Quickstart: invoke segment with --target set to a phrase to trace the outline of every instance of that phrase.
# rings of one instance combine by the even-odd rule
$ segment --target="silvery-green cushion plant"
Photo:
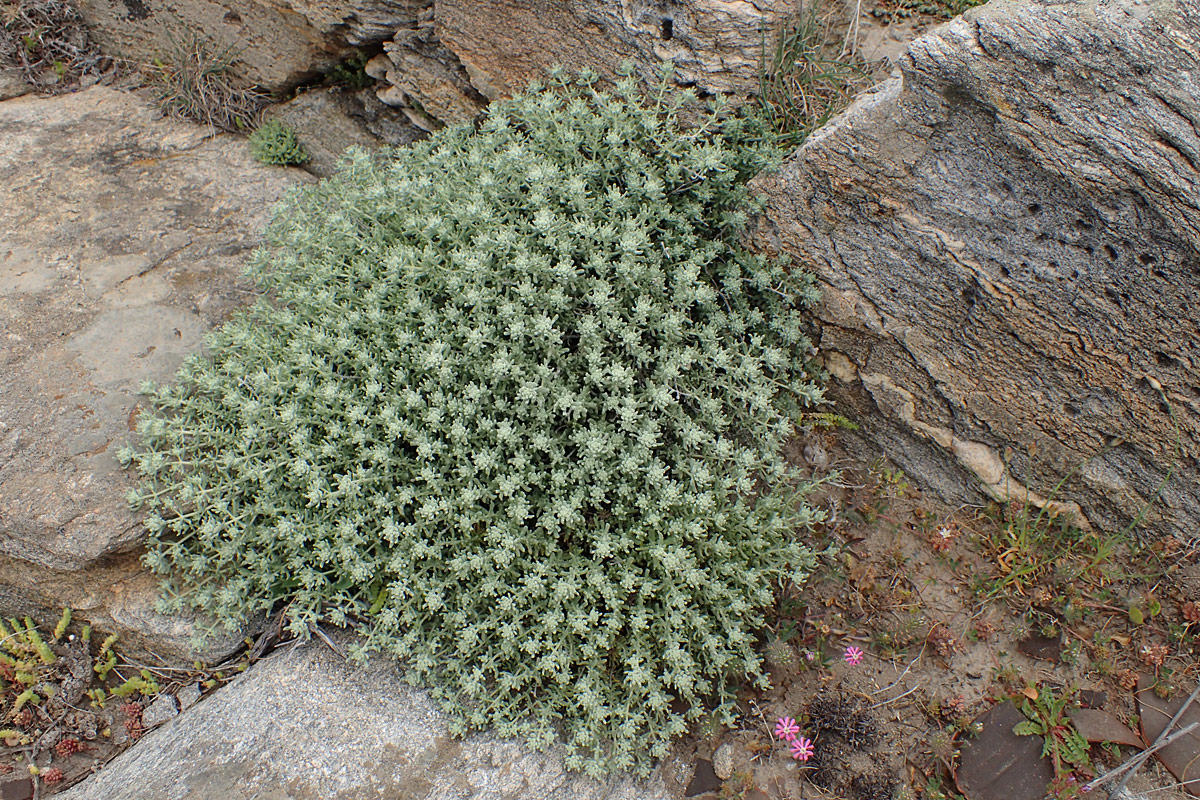
[[[755,639],[778,582],[803,581],[814,558],[798,537],[816,515],[802,501],[808,487],[781,457],[781,446],[821,395],[803,329],[805,310],[817,296],[811,277],[743,251],[737,238],[752,204],[744,182],[776,157],[752,121],[714,114],[685,129],[677,118],[689,94],[644,97],[630,78],[604,94],[587,74],[571,81],[560,75],[547,87],[492,106],[480,124],[446,128],[426,141],[376,157],[353,151],[333,179],[296,189],[283,201],[251,266],[264,298],[210,336],[207,355],[188,359],[173,386],[145,386],[153,407],[138,420],[145,447],[125,452],[145,481],[130,499],[147,512],[149,567],[166,577],[166,611],[194,606],[224,624],[284,603],[297,633],[319,619],[362,624],[365,647],[402,658],[412,682],[429,688],[460,731],[488,726],[541,747],[564,737],[571,767],[599,773],[618,768],[644,769],[697,717],[727,720],[740,685],[765,683]]]

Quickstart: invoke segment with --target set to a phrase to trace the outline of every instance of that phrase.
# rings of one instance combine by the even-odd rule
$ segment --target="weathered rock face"
[[[745,97],[756,89],[764,46],[782,19],[799,9],[802,0],[693,0],[598,3],[587,0],[359,0],[323,4],[308,0],[266,0],[237,4],[208,0],[169,3],[164,0],[79,0],[91,34],[104,51],[145,64],[179,59],[176,51],[195,34],[212,51],[236,54],[232,69],[239,77],[273,91],[289,88],[333,65],[353,47],[384,44],[384,52],[371,61],[369,73],[380,80],[379,99],[407,111],[414,122],[427,129],[474,118],[489,101],[524,90],[531,81],[544,79],[548,67],[560,63],[575,71],[588,66],[611,78],[627,59],[646,82],[655,83],[659,63],[674,60],[678,81],[707,93]]]
[[[479,734],[464,740],[451,739],[444,719],[425,694],[409,689],[394,665],[381,661],[364,669],[344,662],[324,644],[315,642],[257,662],[246,674],[152,732],[94,776],[58,796],[65,800],[198,800],[202,798],[304,800],[364,800],[387,797],[416,798],[486,798],[500,800],[667,800],[671,796],[659,779],[638,782],[622,777],[599,783],[565,771],[560,753],[531,753],[516,742]]]
[[[268,108],[263,115],[267,119],[277,119],[295,130],[299,141],[311,158],[302,166],[316,176],[326,177],[334,173],[341,155],[350,145],[371,149],[386,145],[399,145],[411,143],[424,134],[421,130],[412,126],[400,115],[380,102],[369,89],[355,92],[333,87],[316,89],[299,94],[291,100]]]
[[[173,60],[176,50],[193,35],[206,42],[213,53],[227,50],[236,57],[231,68],[237,76],[273,92],[289,88],[338,62],[353,47],[383,42],[400,27],[409,25],[433,0],[352,0],[348,2],[324,3],[313,0],[262,0],[240,3],[197,0],[170,3],[165,0],[80,0],[79,5],[94,40],[105,52],[148,65],[156,59]]]
[[[880,86],[807,142],[775,175],[757,179],[770,204],[755,236],[762,248],[786,250],[815,267],[826,287],[819,338],[840,399],[849,404],[863,421],[864,448],[879,449],[953,501],[977,501],[980,487],[991,496],[1021,495],[1021,482],[1045,494],[1067,476],[1058,496],[1078,502],[1091,522],[1119,531],[1160,492],[1145,525],[1193,537],[1200,528],[1200,97],[1200,5],[1193,1],[1090,0],[1078,3],[993,1],[912,44],[901,64],[902,76]]]
[[[637,0],[619,3],[598,3],[585,0],[436,0],[435,11],[438,34],[447,47],[457,54],[479,91],[491,100],[524,90],[532,80],[544,80],[546,68],[557,63],[574,70],[587,66],[612,77],[623,60],[631,60],[644,80],[655,82],[659,63],[666,59],[675,62],[679,81],[709,93],[744,95],[757,87],[764,39],[769,40],[780,20],[800,7],[798,0],[751,0],[733,3],[722,0]]]
[[[675,61],[678,81],[703,92],[744,97],[757,87],[764,41],[769,41],[780,20],[800,6],[799,0],[728,2],[721,0],[695,0],[598,3],[585,0],[436,0],[431,13],[397,34],[371,66],[371,73],[385,82],[379,98],[393,105],[410,108],[446,123],[472,118],[489,101],[525,90],[531,81],[544,80],[548,68],[558,63],[576,71],[587,66],[611,78],[625,60],[631,61],[641,79],[656,84],[658,65],[664,60]]]
[[[264,167],[252,161],[243,137],[211,136],[201,127],[160,119],[139,98],[100,86],[51,99],[28,96],[0,103],[0,588],[0,611],[58,613],[65,604],[100,628],[121,634],[127,650],[150,648],[169,658],[187,659],[188,620],[158,617],[152,610],[156,583],[138,567],[138,552],[144,533],[124,499],[134,481],[116,464],[113,453],[132,437],[140,381],[170,379],[186,354],[199,350],[203,334],[251,298],[251,285],[240,277],[244,259],[261,234],[269,208],[291,184],[312,178],[298,170]]]
[[[383,83],[377,92],[381,101],[404,110],[412,121],[426,130],[433,130],[442,125],[466,121],[473,118],[485,107],[488,100],[471,84],[471,78],[455,53],[446,48],[440,41],[435,24],[434,9],[431,5],[412,26],[397,30],[393,38],[384,44],[384,52],[371,60],[367,66],[367,73]]]

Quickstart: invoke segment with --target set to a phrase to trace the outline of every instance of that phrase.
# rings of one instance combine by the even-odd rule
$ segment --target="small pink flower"
[[[804,737],[795,738],[791,743],[791,752],[793,757],[800,761],[806,762],[814,755],[815,749],[812,740]]]
[[[794,719],[785,716],[778,719],[775,731],[776,736],[781,739],[790,742],[794,741],[799,731],[798,725]]]
[[[857,665],[862,661],[864,654],[862,650],[855,646],[849,646],[845,649],[844,658],[845,662],[853,666]]]

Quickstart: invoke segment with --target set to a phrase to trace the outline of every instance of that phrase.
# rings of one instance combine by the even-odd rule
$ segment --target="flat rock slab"
[[[660,780],[636,781],[625,776],[597,782],[564,770],[560,752],[532,753],[516,742],[479,734],[464,740],[450,739],[445,720],[425,694],[408,688],[395,664],[382,658],[363,669],[345,662],[326,645],[317,641],[266,658],[230,684],[150,733],[90,779],[57,796],[62,800],[252,800],[375,800],[382,797],[415,800],[667,800],[670,796]]]
[[[1194,688],[1178,692],[1168,699],[1159,698],[1153,690],[1154,682],[1150,675],[1140,674],[1138,682],[1137,700],[1142,734],[1146,742],[1154,744],[1163,733],[1167,725],[1181,710]],[[1193,730],[1157,752],[1156,757],[1180,782],[1192,796],[1200,797],[1200,730]],[[1179,731],[1194,723],[1200,723],[1200,706],[1193,701],[1181,715],[1172,731]]]
[[[127,645],[152,647],[167,656],[184,657],[187,623],[156,618],[150,610],[155,586],[136,564],[143,533],[125,498],[134,481],[117,466],[113,453],[132,437],[141,380],[169,380],[185,356],[200,349],[204,334],[253,297],[252,286],[240,275],[247,256],[259,240],[271,206],[289,186],[312,178],[299,170],[264,167],[251,160],[243,138],[214,134],[206,128],[163,118],[137,96],[102,86],[48,99],[30,95],[0,103],[0,608],[24,611],[69,605],[96,625],[122,634]]]

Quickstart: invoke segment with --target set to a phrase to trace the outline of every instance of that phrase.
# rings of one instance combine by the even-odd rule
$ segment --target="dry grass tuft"
[[[90,42],[82,18],[74,5],[63,0],[0,0],[0,65],[9,65],[20,70],[26,80],[40,92],[54,94],[71,91],[97,82],[112,66],[111,60],[101,55]]]
[[[269,95],[253,87],[241,85],[232,74],[229,67],[237,58],[231,46],[215,52],[205,40],[193,34],[180,41],[172,40],[171,52],[167,59],[159,59],[154,62],[152,76],[161,110],[167,115],[206,124],[223,131],[246,132],[254,128],[260,111],[269,101]]]
[[[795,147],[802,143],[812,131],[827,121],[847,104],[855,93],[871,83],[871,74],[867,64],[856,51],[857,27],[853,24],[843,33],[838,33],[846,24],[833,13],[821,11],[822,6],[815,0],[810,0],[783,21],[774,35],[774,51],[767,50],[768,34],[764,33],[759,102],[764,116],[782,146]]]

